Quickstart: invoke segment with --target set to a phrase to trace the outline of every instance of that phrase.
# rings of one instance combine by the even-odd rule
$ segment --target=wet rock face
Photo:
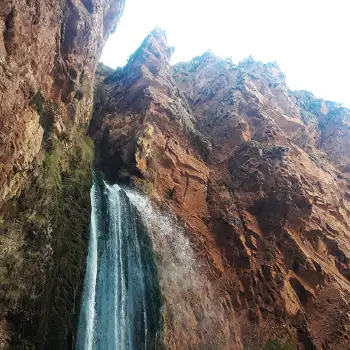
[[[0,244],[2,248],[0,279],[1,291],[0,348],[68,348],[74,345],[75,324],[74,313],[78,312],[81,286],[85,261],[86,245],[85,237],[89,222],[89,195],[92,155],[92,145],[84,135],[91,114],[93,85],[97,61],[107,37],[114,29],[123,10],[124,0],[66,0],[58,1],[36,0],[2,0],[0,4],[0,212],[1,227]],[[69,201],[78,205],[67,214]]]
[[[326,347],[332,349],[347,347],[350,338],[349,321],[350,309],[349,256],[350,198],[348,157],[350,149],[347,136],[349,111],[332,102],[316,99],[311,93],[290,91],[286,85],[284,75],[275,63],[264,64],[248,58],[236,66],[209,53],[173,67],[168,64],[171,50],[167,45],[164,33],[157,28],[144,42],[125,67],[102,77],[96,92],[97,102],[90,130],[96,146],[96,164],[114,181],[131,183],[148,194],[162,207],[168,208],[183,222],[199,260],[204,262],[204,271],[215,287],[217,297],[230,313],[224,334],[248,345],[263,344],[268,338],[289,339],[307,349]],[[177,329],[168,325],[175,338]],[[168,348],[177,349],[175,340]]]

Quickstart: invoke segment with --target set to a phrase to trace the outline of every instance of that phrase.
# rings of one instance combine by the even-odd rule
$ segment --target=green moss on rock
[[[12,200],[2,211],[5,215],[2,220],[0,244],[7,247],[4,258],[7,263],[4,270],[0,272],[0,281],[5,288],[1,291],[1,296],[9,307],[5,312],[8,322],[9,336],[13,332],[11,349],[68,349],[74,346],[74,337],[77,325],[89,234],[91,171],[93,156],[93,143],[84,133],[77,131],[72,134],[70,143],[53,140],[49,151],[43,152],[43,162],[28,181],[20,196]]]
[[[269,339],[263,345],[249,346],[244,348],[247,350],[297,350],[297,345],[292,343],[290,340],[282,341],[281,341],[277,339]]]

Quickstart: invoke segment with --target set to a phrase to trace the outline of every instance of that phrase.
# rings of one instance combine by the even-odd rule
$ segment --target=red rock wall
[[[225,349],[240,348],[239,342],[253,346],[273,338],[289,340],[306,349],[320,348],[347,348],[350,339],[349,226],[350,205],[346,163],[349,149],[346,137],[348,111],[322,100],[317,111],[310,107],[316,99],[310,94],[308,104],[303,92],[290,92],[285,83],[285,77],[275,63],[265,64],[248,59],[236,66],[209,53],[188,62],[169,67],[169,51],[163,31],[156,29],[144,42],[125,68],[109,75],[100,87],[107,96],[95,111],[90,130],[96,145],[96,166],[104,171],[110,180],[132,184],[150,195],[159,206],[168,210],[183,223],[194,250],[206,267],[203,271],[214,286],[217,299],[231,312],[225,328],[238,343],[226,343]],[[180,342],[174,341],[167,348],[181,349]],[[177,329],[173,324],[168,326],[176,339]],[[189,343],[188,348],[198,349],[198,344]],[[202,333],[197,338],[206,339]]]

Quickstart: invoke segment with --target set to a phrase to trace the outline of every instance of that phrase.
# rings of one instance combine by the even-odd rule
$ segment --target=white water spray
[[[94,180],[91,195],[92,207],[90,239],[83,296],[77,340],[77,350],[131,350],[148,349],[153,347],[157,324],[157,302],[159,298],[158,283],[154,283],[158,276],[154,269],[145,233],[142,226],[138,220],[138,213],[130,203],[124,191],[117,185],[111,186],[104,183],[100,185]]]
[[[126,190],[127,195],[131,202],[138,210],[151,238],[153,249],[157,256],[157,261],[160,278],[160,286],[164,302],[163,311],[165,334],[165,343],[173,348],[182,349],[240,349],[240,341],[236,334],[233,326],[234,314],[232,309],[225,309],[219,296],[214,293],[211,285],[204,272],[205,268],[201,265],[192,248],[183,227],[176,222],[169,214],[161,211],[146,197],[134,191]]]

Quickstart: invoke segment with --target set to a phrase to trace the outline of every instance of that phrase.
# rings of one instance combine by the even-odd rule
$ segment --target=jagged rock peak
[[[217,56],[211,51],[207,51],[201,55],[195,57],[188,62],[180,62],[174,65],[173,69],[175,73],[182,70],[187,70],[191,73],[198,71],[207,70],[213,68],[220,69],[218,70],[236,69],[237,67],[234,63],[233,65],[231,58],[223,59]]]
[[[308,111],[318,116],[323,116],[330,112],[343,107],[339,103],[322,99],[320,98],[316,98],[313,93],[303,90],[293,91],[293,94],[299,107]]]
[[[259,78],[265,78],[271,82],[278,83],[285,85],[286,76],[281,70],[277,62],[269,62],[265,64],[263,62],[254,60],[252,55],[239,62],[238,68]]]
[[[165,31],[156,26],[143,41],[139,48],[130,56],[126,65],[122,68],[118,67],[114,72],[107,74],[103,74],[102,70],[97,73],[106,76],[104,82],[108,84],[111,83],[122,82],[125,77],[128,81],[127,84],[130,84],[138,80],[142,76],[147,78],[147,80],[154,80],[155,76],[165,76],[170,79],[170,75],[166,72],[170,70],[170,58],[175,49],[169,46],[167,40]]]
[[[285,85],[286,76],[281,70],[277,62],[273,62],[263,63],[263,62],[254,60],[251,55],[238,63],[238,65],[234,64],[231,57],[226,58],[224,59],[215,55],[212,51],[208,51],[203,54],[195,57],[190,62],[181,62],[174,65],[174,71],[176,72],[186,68],[193,72],[197,70],[217,68],[215,70],[237,70],[244,74],[247,74],[256,79],[261,78],[275,85]]]
[[[165,31],[158,27],[155,27],[150,33],[144,40],[139,48],[135,53],[131,55],[128,61],[128,64],[133,63],[138,60],[143,59],[141,60],[147,59],[150,55],[154,55],[158,59],[162,57],[167,61],[169,60],[171,56],[174,51],[174,48],[168,45],[167,39]]]
[[[224,61],[223,59],[217,56],[211,51],[209,50],[202,54],[202,55],[194,57],[191,61],[194,63],[196,63],[199,65],[204,65],[210,63],[216,62],[220,62]]]

